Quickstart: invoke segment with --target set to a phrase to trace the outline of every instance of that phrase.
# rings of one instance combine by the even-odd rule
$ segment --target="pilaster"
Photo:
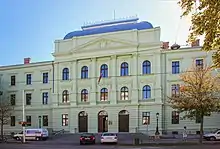
[[[133,76],[132,89],[132,97],[131,102],[134,103],[138,103],[139,97],[138,82],[139,69],[138,58],[138,54],[136,53],[135,52],[132,56],[132,66],[133,70],[131,72],[132,78]]]
[[[118,56],[115,55],[111,56],[111,65],[110,69],[111,67],[110,73],[112,84],[111,90],[110,93],[110,103],[112,104],[116,104],[117,102],[117,67],[118,69],[117,62],[117,57]]]
[[[73,87],[71,93],[70,101],[71,105],[76,105],[77,101],[77,96],[78,98],[77,94],[78,96],[77,92],[78,94],[78,88],[77,90],[78,86],[78,84],[77,77],[78,79],[77,74],[78,74],[77,69],[78,71],[77,66],[78,68],[77,63],[78,63],[77,60],[73,60],[71,64],[72,64],[72,72],[71,70],[72,74],[71,72]]]
[[[97,79],[98,79],[96,71],[98,70],[96,69],[97,61],[96,63],[97,59],[96,58],[92,58],[91,60],[92,62],[92,66],[90,72],[91,70],[91,80],[92,86],[91,84],[91,89],[90,94],[91,92],[90,96],[91,94],[90,100],[90,104],[92,105],[96,105],[97,91]]]

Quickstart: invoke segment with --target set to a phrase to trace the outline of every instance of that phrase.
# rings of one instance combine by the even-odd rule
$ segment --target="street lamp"
[[[159,134],[158,123],[159,113],[156,113],[156,122],[157,120],[156,129],[155,135],[159,135],[160,133]]]

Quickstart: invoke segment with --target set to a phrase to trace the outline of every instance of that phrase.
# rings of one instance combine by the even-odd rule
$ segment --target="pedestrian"
[[[183,141],[186,141],[187,139],[187,133],[186,126],[184,126],[183,135]]]

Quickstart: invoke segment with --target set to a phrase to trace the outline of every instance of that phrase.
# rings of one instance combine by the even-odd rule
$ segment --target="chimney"
[[[196,39],[195,41],[191,43],[191,47],[195,47],[200,46],[200,39]]]
[[[32,58],[24,58],[24,64],[29,64],[31,59]]]
[[[163,42],[162,47],[160,48],[164,49],[168,49],[169,47],[169,42]]]

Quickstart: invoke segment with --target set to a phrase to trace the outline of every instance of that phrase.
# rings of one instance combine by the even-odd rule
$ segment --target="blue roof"
[[[146,21],[142,21],[144,22],[135,23],[121,24],[109,26],[102,27],[90,29],[84,30],[74,31],[67,34],[64,38],[64,40],[66,39],[70,39],[74,37],[90,35],[106,33],[111,32],[123,31],[130,30],[135,30],[133,29],[142,30],[149,29],[153,28],[153,25],[150,23]]]

